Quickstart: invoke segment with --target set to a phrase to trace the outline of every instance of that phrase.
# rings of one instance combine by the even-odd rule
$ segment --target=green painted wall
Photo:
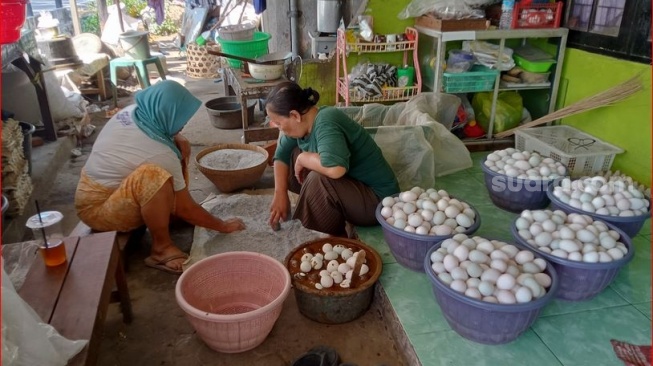
[[[568,87],[563,102],[565,106],[610,88],[640,73],[644,89],[622,102],[612,106],[600,108],[563,119],[560,123],[572,126],[625,150],[625,153],[617,155],[612,167],[613,170],[620,170],[634,179],[651,187],[651,143],[652,125],[651,102],[651,66],[617,59],[574,49],[567,49],[563,68],[562,77],[568,80]]]

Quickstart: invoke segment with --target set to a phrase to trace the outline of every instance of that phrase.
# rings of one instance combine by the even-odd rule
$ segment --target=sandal
[[[146,266],[160,270],[168,273],[175,274],[183,274],[183,269],[176,270],[167,266],[166,264],[174,260],[178,259],[182,259],[186,260],[190,257],[186,254],[182,253],[165,258],[161,260],[157,260],[151,257],[152,256],[145,258],[144,262]]]
[[[327,346],[317,346],[312,348],[293,362],[291,366],[339,366],[339,356],[336,351],[332,348]]]

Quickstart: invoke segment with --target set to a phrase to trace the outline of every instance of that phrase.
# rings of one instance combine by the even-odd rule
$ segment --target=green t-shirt
[[[335,107],[321,107],[317,113],[311,133],[302,138],[293,138],[283,135],[279,142],[274,158],[283,162],[290,166],[291,151],[298,146],[302,152],[314,152],[319,153],[322,166],[327,167],[341,166],[346,168],[348,176],[363,183],[373,189],[376,195],[381,198],[392,195],[399,192],[398,182],[391,168],[383,156],[381,150],[363,127]]]

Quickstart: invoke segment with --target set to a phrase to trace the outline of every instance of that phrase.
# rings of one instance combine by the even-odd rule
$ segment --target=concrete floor
[[[178,277],[145,267],[142,262],[149,252],[150,235],[145,235],[141,244],[131,250],[128,259],[128,280],[134,311],[134,322],[129,325],[122,324],[118,304],[112,304],[107,315],[98,364],[102,366],[121,365],[288,365],[301,354],[316,345],[328,345],[336,349],[343,361],[361,366],[394,365],[405,365],[403,350],[393,338],[398,324],[383,305],[378,292],[370,310],[360,318],[350,323],[339,325],[320,324],[306,318],[299,313],[293,294],[288,297],[281,315],[265,342],[254,350],[237,354],[222,354],[211,350],[199,339],[175,301],[174,290]],[[83,143],[83,156],[65,160],[53,183],[47,185],[48,192],[41,202],[41,209],[61,211],[65,215],[64,232],[69,233],[78,221],[73,208],[74,191],[79,177],[79,173],[92,147],[93,140],[106,120],[101,112],[93,115],[93,123],[99,127],[95,134]],[[201,107],[182,132],[191,141],[194,155],[207,146],[224,142],[240,142],[242,130],[220,130],[211,125],[206,111]],[[203,101],[222,96],[223,82],[211,79],[190,79],[185,76],[185,59],[172,49],[162,49],[167,54],[168,76],[185,84],[191,92]],[[191,194],[195,200],[201,201],[211,193],[219,192],[191,163]],[[189,251],[192,245],[193,226],[177,225],[171,229],[175,241],[182,250]],[[273,188],[272,171],[269,167],[255,188]],[[119,106],[127,106],[131,101],[130,95],[119,99]],[[243,250],[256,251],[256,243],[243,244]],[[264,117],[257,109],[257,118],[260,123]],[[43,156],[35,152],[35,157]]]

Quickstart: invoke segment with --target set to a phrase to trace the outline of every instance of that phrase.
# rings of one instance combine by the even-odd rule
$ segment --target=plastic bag
[[[17,293],[5,270],[3,259],[2,267],[2,366],[30,366],[34,365],[49,366],[66,365],[71,358],[81,351],[88,342],[84,340],[72,341],[63,337],[51,326],[41,322],[40,318],[34,311]]]
[[[522,99],[519,93],[515,91],[505,91],[499,93],[496,105],[495,115],[493,127],[493,133],[496,133],[508,130],[518,126],[522,118],[523,108],[523,104]],[[493,93],[491,92],[475,93],[472,101],[472,105],[476,116],[476,120],[486,133],[488,130],[491,113]]]
[[[501,55],[501,64],[500,68],[496,68],[499,57],[499,45],[498,45],[483,41],[463,41],[462,48],[463,50],[473,52],[477,63],[490,68],[505,71],[509,70],[515,67],[515,63],[513,59],[513,50],[505,46]]]
[[[367,104],[361,107],[349,107],[342,109],[346,114],[363,125],[372,136],[395,173],[401,189],[406,190],[415,186],[426,187],[434,187],[435,178],[471,167],[472,163],[469,152],[461,141],[449,131],[460,102],[459,98],[449,94],[422,93],[407,101],[390,106],[379,104]]]
[[[471,6],[477,6],[481,3],[489,3],[494,0],[468,0],[464,1],[456,0],[413,0],[397,15],[398,19],[405,19],[418,17],[431,12],[441,19],[453,19],[482,18],[486,17],[483,10],[475,9]]]

